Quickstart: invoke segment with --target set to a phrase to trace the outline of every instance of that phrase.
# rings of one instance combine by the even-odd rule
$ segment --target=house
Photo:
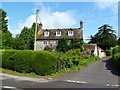
[[[85,44],[84,46],[83,44],[83,49],[85,52],[93,54],[95,56],[99,56],[101,58],[106,57],[106,52],[102,49],[96,44]]]
[[[36,46],[36,50],[44,50],[46,46],[50,46],[55,50],[56,47],[58,43],[58,40],[62,38],[67,38],[68,39],[68,43],[70,43],[72,38],[73,40],[74,38],[78,39],[83,40],[83,29],[82,31],[83,27],[83,23],[84,22],[80,21],[80,27],[78,28],[64,28],[50,29],[45,29],[41,28],[43,27],[42,23],[39,24],[38,33],[37,31]]]

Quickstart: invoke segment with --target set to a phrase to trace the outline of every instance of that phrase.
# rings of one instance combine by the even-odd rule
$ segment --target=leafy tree
[[[72,39],[70,44],[68,43],[69,41],[67,40],[69,39],[63,38],[59,40],[58,43],[57,48],[56,46],[57,51],[60,51],[65,52],[71,49],[81,49],[82,50],[83,41],[79,39]]]
[[[60,40],[59,38],[58,44],[56,48],[57,51],[65,52],[68,51],[68,42],[66,38],[61,38]]]
[[[8,19],[6,19],[7,15],[7,13],[3,10],[0,8],[0,33],[1,37],[0,35],[0,40],[2,40],[2,46],[0,47],[1,49],[5,48],[3,49],[8,49],[13,48],[13,40],[12,35],[8,30],[8,24],[7,26],[8,22]]]
[[[79,39],[73,39],[71,40],[70,49],[78,49],[78,48],[82,50],[83,41]]]
[[[35,29],[35,23],[32,23],[34,24],[30,27],[32,28],[25,27],[23,28],[20,34],[15,37],[15,43],[14,41],[15,49],[25,50],[23,49],[29,49],[33,50],[34,48],[34,43]]]
[[[114,35],[115,32],[112,28],[112,27],[106,24],[98,28],[99,29],[98,33],[97,33],[93,36],[91,36],[91,39],[89,43],[94,43],[98,44],[98,47],[99,45],[102,49],[107,50],[108,50],[112,47],[116,46],[116,42],[117,38],[115,34]]]
[[[24,27],[21,32],[19,36],[19,37],[23,42],[24,44],[22,46],[23,49],[30,49],[29,45],[30,39],[30,29],[26,27]]]
[[[33,23],[30,29],[30,42],[29,43],[30,49],[34,50],[34,46],[35,34],[35,29],[36,23]]]

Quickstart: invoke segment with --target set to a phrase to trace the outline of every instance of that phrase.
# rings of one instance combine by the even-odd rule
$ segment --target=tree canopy
[[[0,39],[2,43],[2,45],[0,47],[2,49],[8,49],[13,48],[13,39],[12,34],[9,32],[8,27],[8,19],[6,19],[7,15],[7,13],[3,10],[0,8]]]
[[[97,32],[99,33],[97,33],[93,36],[91,36],[91,39],[89,43],[94,43],[98,44],[98,47],[99,45],[102,49],[107,50],[108,50],[112,47],[116,46],[117,36],[116,38],[115,32],[112,28],[112,27],[106,24],[105,24],[97,29],[100,30]]]
[[[35,23],[32,23],[34,24],[30,27],[32,28],[25,27],[23,28],[20,34],[15,37],[15,43],[14,41],[15,49],[23,50],[25,49],[29,49],[33,50],[34,48],[34,37],[35,33],[34,35],[35,31]]]

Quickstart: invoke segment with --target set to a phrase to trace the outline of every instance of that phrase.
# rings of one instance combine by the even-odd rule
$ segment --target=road
[[[31,78],[16,76],[4,74],[0,74],[2,76],[1,81],[2,79],[2,86],[3,90],[6,90],[6,88],[10,90],[10,89],[25,90],[25,88],[118,88],[119,84],[118,83],[119,74],[111,70],[111,65],[110,67],[111,61],[111,59],[106,58],[102,60],[99,60],[87,66],[87,68],[85,68],[79,71],[76,71],[65,74],[61,76],[50,79],[45,79]]]

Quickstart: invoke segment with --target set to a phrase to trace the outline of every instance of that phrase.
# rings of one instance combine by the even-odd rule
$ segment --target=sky
[[[35,11],[37,7],[39,10],[39,15],[38,22],[42,22],[43,26],[44,29],[49,28],[79,28],[80,26],[80,20],[84,21],[83,22],[83,27],[84,39],[88,38],[92,35],[96,34],[98,32],[98,28],[103,25],[106,24],[107,24],[113,27],[113,28],[116,32],[117,35],[118,33],[118,3],[116,2],[2,2],[2,8],[7,12],[8,26],[9,30],[13,35],[14,36],[17,34],[19,34],[23,28],[25,26],[30,28],[33,22],[35,22]]]

